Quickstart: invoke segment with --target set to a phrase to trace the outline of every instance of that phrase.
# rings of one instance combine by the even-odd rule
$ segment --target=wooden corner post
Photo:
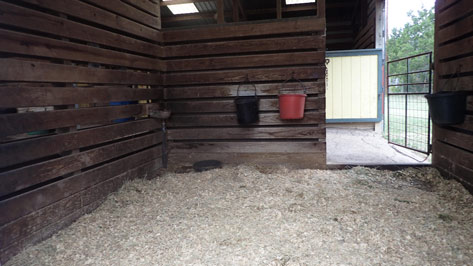
[[[225,23],[225,19],[224,14],[225,16],[224,7],[224,1],[222,0],[217,0],[217,22],[218,24],[222,24]]]
[[[327,0],[317,0],[317,16],[322,18],[326,16],[326,12],[325,1]]]

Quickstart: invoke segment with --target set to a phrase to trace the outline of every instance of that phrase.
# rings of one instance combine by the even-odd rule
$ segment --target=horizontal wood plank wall
[[[355,34],[354,45],[353,49],[366,49],[375,48],[376,23],[376,0],[367,0],[367,13],[366,25],[362,25],[362,26]]]
[[[170,143],[170,165],[192,164],[197,161],[207,159],[216,159],[228,164],[251,163],[277,165],[284,164],[289,166],[313,168],[324,168],[326,163],[325,126],[325,19],[317,18],[301,18],[289,20],[246,24],[238,24],[200,28],[163,31],[164,51],[167,71],[164,77],[166,105],[173,112],[168,124],[168,136]],[[291,77],[292,72],[308,89],[305,116],[302,120],[279,120],[278,94],[282,83]],[[234,102],[239,84],[243,84],[240,95],[251,95],[253,89],[250,85],[255,84],[257,94],[260,98],[260,121],[252,126],[238,126]],[[300,86],[297,82],[291,81],[286,86],[296,89]],[[244,82],[247,76],[251,82]]]
[[[469,0],[452,1],[446,0],[437,0],[436,5],[436,31],[435,68],[436,75],[434,91],[459,90],[469,91],[466,120],[463,124],[447,127],[441,127],[435,126],[433,130],[433,163],[446,177],[455,178],[464,184],[469,190],[473,192],[473,26],[473,2]],[[448,83],[452,86],[447,86],[447,80],[458,71],[459,73],[459,79]],[[454,86],[458,82],[457,88]]]
[[[147,0],[100,1],[96,0],[28,0],[8,1],[0,0],[0,225],[0,265],[29,245],[44,239],[100,205],[108,194],[118,189],[125,181],[139,177],[151,178],[156,176],[162,164],[161,144],[163,138],[160,121],[148,118],[145,113],[144,104],[153,102],[158,104],[163,102],[162,73],[165,69],[164,54],[161,44],[159,2]],[[110,104],[116,101],[123,105]]]

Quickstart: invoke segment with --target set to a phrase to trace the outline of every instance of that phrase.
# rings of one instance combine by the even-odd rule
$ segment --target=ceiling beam
[[[166,17],[162,17],[162,22],[165,23],[183,21],[193,20],[210,19],[216,19],[216,14],[214,13],[209,12],[205,13],[199,13],[187,14],[177,15]]]
[[[168,16],[162,17],[162,22],[166,23],[168,22],[185,21],[189,20],[210,19],[208,18],[216,19],[217,17],[215,13],[213,12],[203,12],[205,13],[200,13],[184,14]],[[247,15],[251,15],[268,14],[270,13],[275,14],[276,12],[276,8],[272,8],[270,9],[262,9],[248,10],[246,11]],[[284,12],[288,12],[308,10],[312,10],[314,9],[306,8],[282,8],[283,13]],[[232,12],[226,11],[224,16],[232,16],[233,14]]]
[[[204,13],[199,13],[176,15],[166,17],[162,17],[162,22],[170,22],[191,20],[206,19],[212,18],[216,19],[215,13],[209,12]],[[274,14],[278,12],[277,7],[273,8],[262,9],[246,10],[245,14],[241,13],[242,9],[241,6],[241,2],[238,0],[234,0],[234,8],[236,4],[238,4],[240,13],[245,20],[247,15]],[[281,13],[288,12],[294,12],[312,10],[317,10],[317,4],[301,4],[297,5],[281,6]],[[332,4],[327,4],[327,8],[344,8],[353,7],[356,3],[336,3]],[[234,11],[230,12],[224,12],[225,16],[235,17]],[[198,1],[201,2],[200,0],[172,0],[175,1],[183,1],[194,2]]]
[[[351,8],[355,6],[356,4],[356,2],[352,1],[348,2],[330,3],[332,2],[326,3],[326,7],[327,9],[340,8]]]
[[[168,1],[162,1],[160,2],[160,6],[164,6],[180,4],[192,3],[203,2],[212,2],[216,0],[170,0]]]

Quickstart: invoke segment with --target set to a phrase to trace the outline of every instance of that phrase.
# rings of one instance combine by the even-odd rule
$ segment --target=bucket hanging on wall
[[[305,103],[307,95],[307,92],[301,81],[294,78],[294,74],[293,72],[291,78],[287,80],[283,83],[281,88],[279,92],[279,100],[280,118],[286,120],[298,119],[302,119],[304,116]],[[289,88],[285,88],[286,83],[291,80],[295,80],[299,82],[300,88],[298,89]]]
[[[460,91],[446,92],[442,92],[426,95],[425,96],[427,99],[429,105],[430,113],[433,123],[434,123],[440,126],[445,126],[449,125],[462,124],[465,119],[467,96],[466,92]]]
[[[259,99],[256,92],[256,87],[253,83],[252,85],[254,89],[254,96],[240,96],[240,88],[243,84],[239,84],[237,91],[237,97],[234,101],[236,106],[238,123],[244,125],[255,123],[259,121]],[[245,81],[249,82],[248,76]]]
[[[456,84],[452,89],[452,91],[444,91],[444,89],[448,89],[448,84],[456,75],[458,79],[458,77],[460,70],[461,65],[456,72],[448,79],[443,89],[441,87],[439,92],[433,94],[425,95],[428,102],[430,113],[433,123],[440,126],[444,126],[460,124],[464,122],[465,118],[467,98],[467,93],[463,91],[457,91],[458,80]]]

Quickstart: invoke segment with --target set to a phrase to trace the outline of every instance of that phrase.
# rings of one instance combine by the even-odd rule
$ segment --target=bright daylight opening
[[[194,3],[186,3],[188,4],[183,4],[169,5],[167,6],[171,11],[174,15],[183,14],[197,13],[199,12]],[[168,0],[163,0],[166,1],[170,1]]]
[[[288,5],[299,4],[311,3],[315,3],[317,1],[313,0],[286,0],[286,4]]]

